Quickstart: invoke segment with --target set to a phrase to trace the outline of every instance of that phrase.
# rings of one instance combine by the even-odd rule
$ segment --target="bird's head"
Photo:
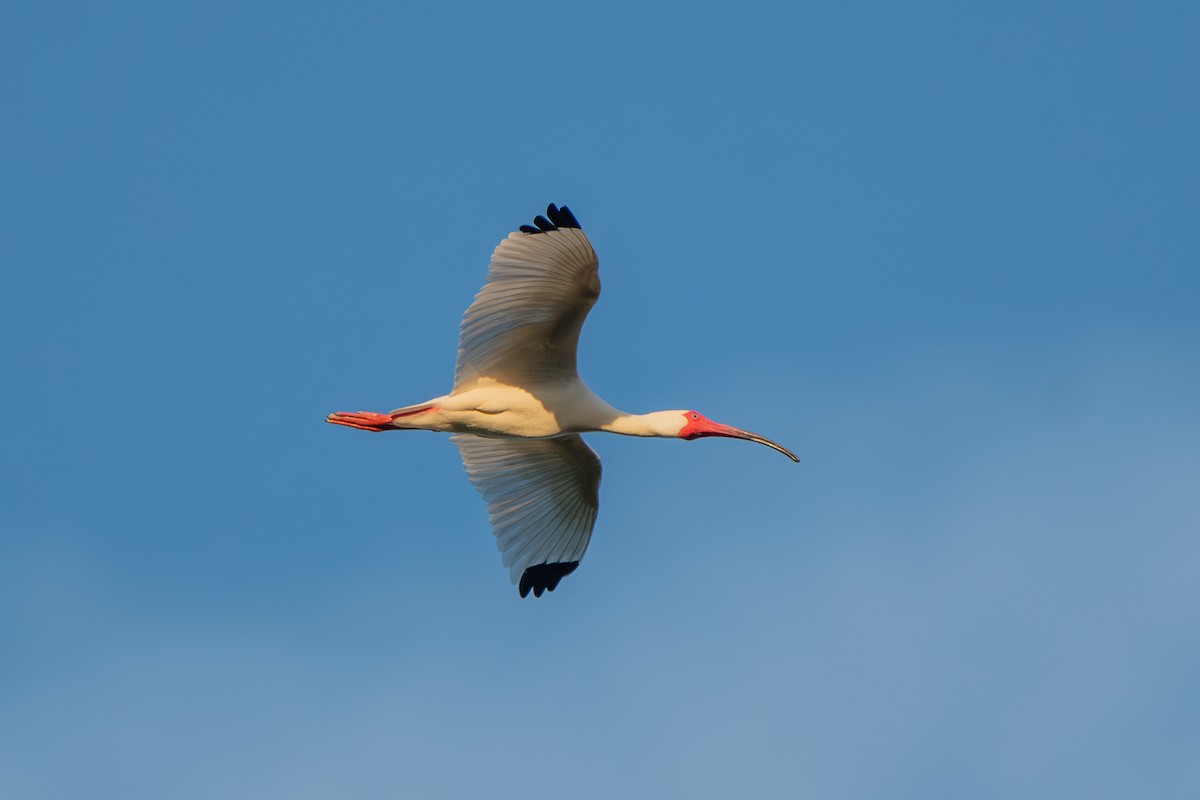
[[[682,426],[678,429],[677,437],[686,440],[690,440],[708,436],[714,436],[743,439],[765,445],[785,455],[795,462],[799,462],[799,458],[786,448],[764,437],[736,428],[712,421],[695,411],[690,410],[678,412],[682,418]]]

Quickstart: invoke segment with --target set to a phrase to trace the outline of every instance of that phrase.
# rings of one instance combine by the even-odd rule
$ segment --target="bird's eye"
[[[699,417],[700,416],[696,413],[693,413],[690,415],[692,419],[698,419]]]

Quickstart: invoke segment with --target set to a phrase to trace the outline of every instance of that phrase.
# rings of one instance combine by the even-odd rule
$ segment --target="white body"
[[[675,436],[683,423],[684,410],[637,415],[627,414],[606,403],[576,377],[570,380],[519,387],[491,381],[466,390],[435,398],[417,405],[394,410],[391,414],[402,414],[413,409],[426,409],[410,415],[397,417],[393,423],[398,428],[469,434],[494,438],[549,438],[592,431],[599,431],[638,436]]]

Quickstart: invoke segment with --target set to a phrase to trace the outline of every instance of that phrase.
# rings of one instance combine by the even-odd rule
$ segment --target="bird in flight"
[[[502,561],[522,597],[554,590],[562,579],[576,569],[586,550],[597,517],[601,461],[579,434],[600,431],[632,436],[694,439],[710,436],[744,439],[771,447],[796,462],[794,453],[765,437],[715,422],[690,409],[631,414],[616,409],[594,394],[577,375],[576,352],[581,326],[600,293],[597,256],[571,210],[551,204],[545,213],[502,240],[492,254],[486,281],[463,317],[453,387],[451,393],[385,413],[339,412],[328,415],[327,422],[367,431],[424,430],[447,432],[458,449],[470,481],[485,500]]]

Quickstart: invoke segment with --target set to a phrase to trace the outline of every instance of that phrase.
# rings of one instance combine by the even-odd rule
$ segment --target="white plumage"
[[[550,205],[546,215],[506,237],[494,250],[485,284],[463,317],[453,390],[449,394],[383,414],[341,411],[326,418],[331,423],[372,431],[418,429],[449,432],[462,457],[469,479],[485,500],[502,559],[523,596],[551,591],[576,567],[586,551],[597,514],[600,460],[578,434],[587,431],[691,439],[708,435],[741,438],[765,444],[798,461],[790,451],[762,437],[708,420],[694,411],[665,411],[639,415],[622,413],[596,396],[577,376],[576,353],[580,327],[600,293],[597,256],[570,209]]]
[[[547,439],[499,439],[455,433],[451,438],[458,448],[470,480],[484,498],[503,563],[509,570],[512,581],[517,584],[526,570],[544,564],[577,564],[585,554],[598,509],[598,492],[601,470],[600,460],[579,434]]]
[[[493,252],[486,281],[463,317],[453,394],[473,388],[484,378],[515,386],[576,380],[576,348],[583,321],[600,294],[597,257],[585,234],[576,227],[558,227],[535,234],[514,232],[501,242]]]

